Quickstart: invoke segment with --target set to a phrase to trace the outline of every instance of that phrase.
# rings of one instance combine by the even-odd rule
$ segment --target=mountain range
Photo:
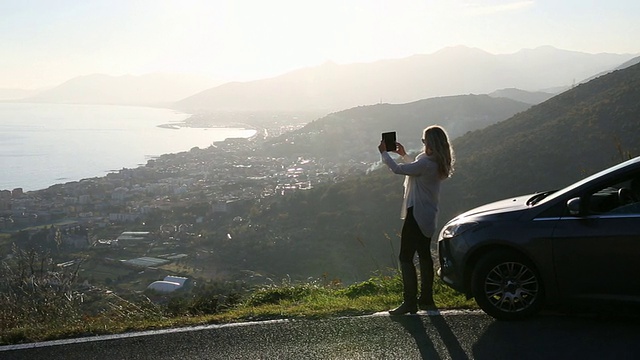
[[[430,55],[416,55],[402,59],[378,61],[371,63],[340,65],[333,63],[327,63],[317,67],[298,70],[274,78],[242,83],[227,83],[194,95],[176,103],[174,108],[189,112],[245,109],[250,110],[300,110],[323,109],[329,112],[364,105],[380,103],[405,103],[433,97],[466,94],[484,94],[506,88],[516,88],[528,91],[544,91],[550,88],[562,87],[567,88],[584,79],[604,71],[609,71],[634,57],[634,55],[602,54],[588,54],[545,47],[504,55],[494,55],[478,49],[459,46],[444,49]]]
[[[173,102],[208,88],[216,84],[215,80],[202,76],[175,74],[156,73],[137,76],[129,75],[113,76],[98,74],[77,77],[69,80],[55,87],[40,91],[35,94],[22,98],[21,101],[41,103],[105,104],[116,105],[162,106],[167,107]]]
[[[406,58],[340,65],[328,62],[319,66],[295,70],[272,78],[243,82],[216,83],[212,80],[196,76],[155,74],[132,76],[87,75],[72,79],[60,85],[40,92],[34,95],[4,91],[4,98],[15,99],[22,95],[21,101],[36,102],[111,104],[157,106],[167,107],[190,113],[225,111],[320,111],[328,113],[358,106],[380,103],[405,103],[435,97],[470,94],[487,94],[503,89],[517,89],[528,92],[541,92],[553,95],[597,74],[610,71],[633,59],[635,54],[591,54],[562,50],[546,46],[534,49],[527,49],[511,54],[494,55],[479,49],[458,46],[443,49],[435,53],[410,56]],[[528,96],[525,102],[539,101],[545,97]],[[525,100],[522,93],[513,99],[520,101]]]

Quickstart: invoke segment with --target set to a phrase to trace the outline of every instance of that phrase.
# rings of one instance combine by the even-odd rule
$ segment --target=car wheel
[[[472,293],[481,309],[492,317],[501,320],[517,320],[526,318],[536,313],[542,306],[544,299],[543,285],[539,275],[532,263],[523,256],[511,251],[499,251],[486,254],[477,264],[473,272],[471,281]]]

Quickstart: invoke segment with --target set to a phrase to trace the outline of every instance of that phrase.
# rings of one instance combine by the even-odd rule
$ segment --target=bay
[[[164,154],[187,151],[194,147],[206,148],[214,143],[229,138],[247,138],[255,135],[255,130],[235,128],[193,128],[179,125],[191,115],[167,109],[127,106],[14,103],[0,103],[0,190],[10,190],[18,188],[28,191],[43,189],[55,184],[102,176],[124,168],[134,168],[145,164],[148,160]]]

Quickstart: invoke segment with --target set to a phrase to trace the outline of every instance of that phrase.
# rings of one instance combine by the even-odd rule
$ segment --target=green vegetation
[[[11,261],[3,263],[0,302],[0,345],[12,344],[175,327],[287,318],[308,319],[369,314],[386,310],[400,303],[402,287],[398,274],[376,275],[366,281],[345,287],[334,281],[311,281],[296,283],[286,280],[279,284],[246,289],[243,284],[217,284],[207,283],[167,295],[152,292],[142,293],[130,293],[126,296],[101,288],[87,288],[75,283],[79,266],[57,270],[51,263],[49,257],[16,249]],[[475,307],[474,303],[444,285],[438,280],[435,285],[435,301],[442,308],[468,308]]]

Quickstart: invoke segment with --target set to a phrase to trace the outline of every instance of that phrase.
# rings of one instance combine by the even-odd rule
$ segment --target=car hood
[[[454,220],[482,215],[482,216],[502,214],[509,212],[515,212],[518,210],[524,210],[531,207],[527,204],[528,200],[531,199],[534,194],[525,195],[494,202],[474,208],[465,212],[458,216]]]

